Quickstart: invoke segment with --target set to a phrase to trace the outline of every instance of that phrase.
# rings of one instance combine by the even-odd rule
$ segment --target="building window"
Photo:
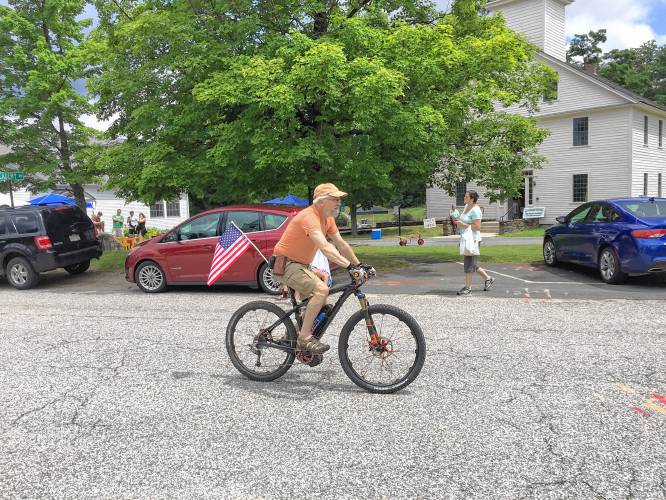
[[[466,182],[458,182],[456,186],[456,206],[461,206],[465,205],[464,198],[467,191],[467,186]]]
[[[181,201],[177,200],[176,201],[166,202],[166,213],[167,217],[180,217],[180,202]]]
[[[648,116],[644,116],[644,145],[648,145]]]
[[[574,174],[573,177],[573,202],[580,203],[587,201],[588,191],[588,174]]]
[[[658,173],[658,197],[661,198],[662,196],[662,173]]]
[[[164,216],[164,203],[160,201],[150,206],[150,217],[153,218],[163,218]]]
[[[661,147],[663,146],[663,120],[659,120],[658,125],[658,146]]]
[[[573,123],[573,146],[584,146],[588,145],[588,138],[589,128],[588,117],[584,117],[580,118],[574,118]]]
[[[648,196],[648,173],[644,173],[644,181],[643,192],[643,196]]]

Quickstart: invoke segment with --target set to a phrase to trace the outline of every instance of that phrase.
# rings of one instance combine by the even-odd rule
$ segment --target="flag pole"
[[[235,223],[235,222],[231,221],[231,223],[248,241],[262,257],[265,261],[266,263],[270,262],[268,260],[252,241]]]

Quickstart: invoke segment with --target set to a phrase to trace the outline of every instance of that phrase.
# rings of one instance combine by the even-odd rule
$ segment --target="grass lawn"
[[[408,238],[411,237],[416,239],[420,233],[423,238],[427,237],[440,236],[444,235],[442,227],[438,224],[435,228],[425,229],[422,223],[420,225],[412,226],[402,226],[401,231],[402,237]],[[398,238],[398,227],[387,227],[385,228],[381,228],[383,238]],[[368,232],[359,234],[358,236],[344,235],[344,239],[369,239],[372,233]]]
[[[385,214],[367,214],[357,213],[357,218],[360,224],[361,219],[367,219],[369,224],[384,222],[397,222],[396,216],[394,214],[393,207],[385,207],[389,212]],[[422,223],[426,210],[425,206],[406,208],[401,209],[401,218],[404,223],[409,222],[413,223],[418,222]],[[348,207],[342,210],[349,215]],[[411,219],[408,221],[404,219],[409,218]]]
[[[91,261],[91,265],[90,269],[99,272],[124,272],[124,262],[128,252],[124,250],[120,250],[116,251],[108,251],[104,252],[100,259]]]
[[[544,237],[545,228],[534,228],[512,233],[502,235],[502,237]]]
[[[415,207],[401,209],[401,219],[405,217],[411,217],[411,221],[422,221],[425,216],[425,206]],[[394,222],[396,217],[393,212],[393,207],[384,207],[388,209],[388,214],[378,214],[374,215],[374,223],[383,222]],[[373,215],[358,214],[358,218],[367,218],[371,224],[373,220]]]
[[[415,246],[396,247],[359,246],[353,248],[361,261],[373,265],[379,271],[388,271],[411,266],[414,262],[463,261],[463,256],[459,255],[459,250],[457,246],[419,247]],[[505,245],[482,247],[480,262],[485,263],[521,263],[530,264],[543,262],[542,249],[541,245]]]

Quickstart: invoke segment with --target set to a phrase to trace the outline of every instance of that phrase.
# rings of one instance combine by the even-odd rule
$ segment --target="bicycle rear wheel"
[[[257,381],[272,381],[284,375],[293,364],[295,356],[294,351],[285,351],[269,345],[278,344],[286,347],[295,348],[297,335],[293,324],[289,317],[283,319],[270,333],[265,330],[278,321],[285,314],[284,310],[272,303],[264,301],[256,301],[244,305],[234,313],[228,325],[226,333],[226,349],[233,364],[244,376]]]
[[[425,338],[419,325],[413,317],[401,309],[387,305],[372,305],[368,310],[380,338],[383,342],[382,347],[374,346],[370,340],[370,336],[363,311],[358,311],[344,325],[339,340],[338,353],[343,370],[356,385],[370,392],[377,393],[393,393],[406,387],[417,378],[425,362],[426,348]]]

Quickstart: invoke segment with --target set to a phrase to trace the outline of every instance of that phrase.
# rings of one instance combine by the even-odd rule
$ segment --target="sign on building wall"
[[[435,218],[430,218],[426,219],[423,219],[424,228],[426,229],[431,228],[435,228],[436,226]]]
[[[523,219],[530,219],[541,218],[545,217],[546,210],[545,207],[525,207],[523,210]]]

